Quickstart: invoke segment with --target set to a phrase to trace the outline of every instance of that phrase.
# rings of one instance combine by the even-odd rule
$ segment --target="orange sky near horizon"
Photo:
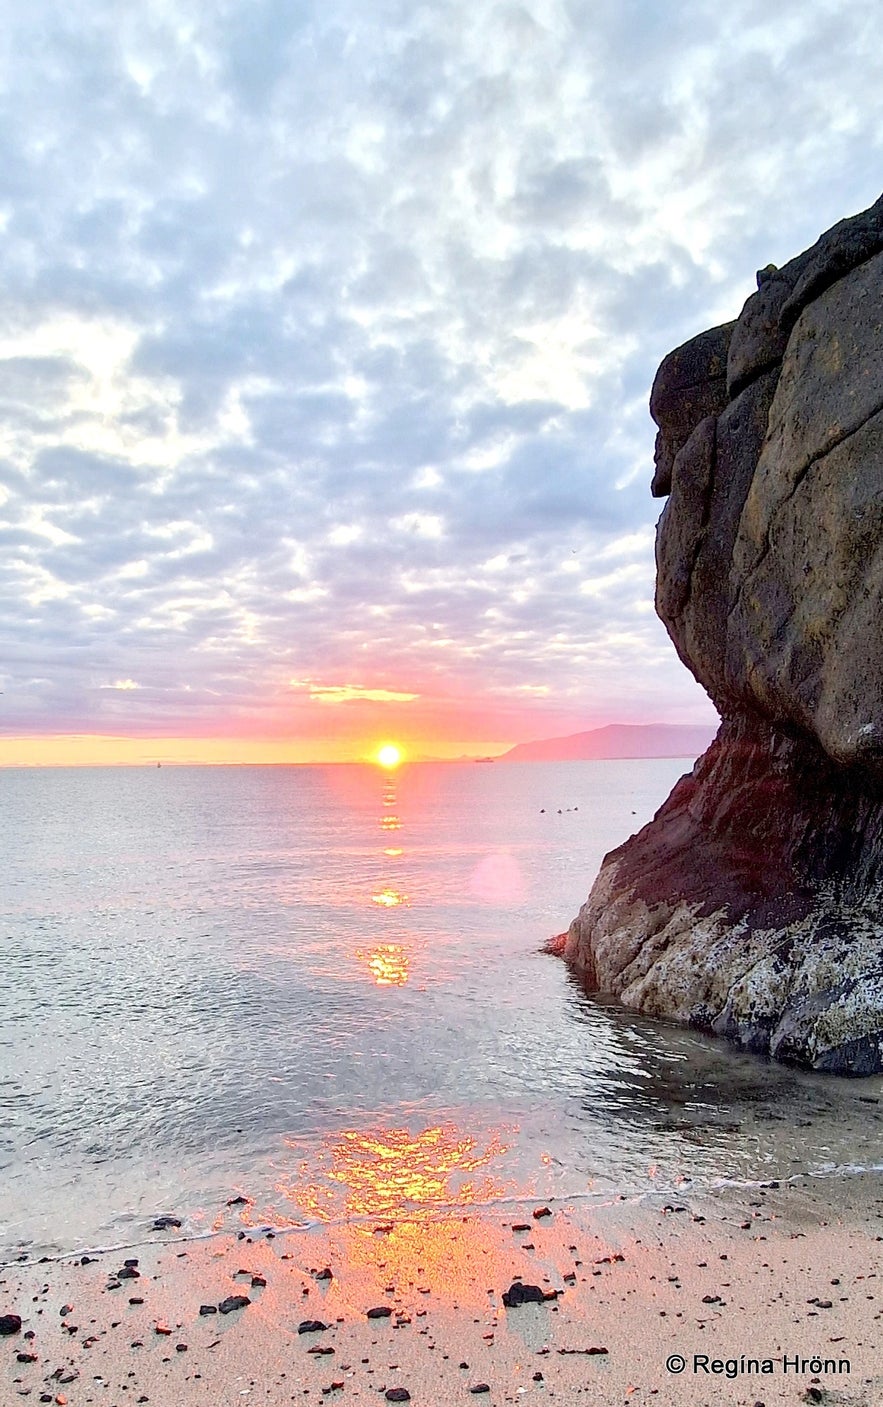
[[[463,742],[403,739],[399,735],[378,733],[356,744],[347,739],[329,739],[323,742],[315,739],[195,738],[148,738],[94,735],[79,735],[0,738],[0,767],[122,766],[167,765],[283,765],[327,763],[377,762],[377,751],[384,743],[394,743],[402,749],[402,762],[427,758],[443,760],[503,753],[513,744],[509,741]]]

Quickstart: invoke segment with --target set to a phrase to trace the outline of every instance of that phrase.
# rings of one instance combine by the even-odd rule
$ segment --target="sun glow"
[[[388,769],[393,769],[399,766],[402,761],[402,751],[397,745],[390,743],[386,743],[379,748],[376,754],[376,760],[379,765]]]

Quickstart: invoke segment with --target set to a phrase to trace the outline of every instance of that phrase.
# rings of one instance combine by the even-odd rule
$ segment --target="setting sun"
[[[390,769],[397,767],[402,762],[402,753],[400,748],[394,744],[388,743],[379,748],[376,755],[376,760],[382,767]]]

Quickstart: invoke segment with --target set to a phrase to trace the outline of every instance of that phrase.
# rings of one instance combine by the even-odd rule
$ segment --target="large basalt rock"
[[[664,359],[654,384],[650,407],[659,427],[653,493],[669,495],[657,532],[657,608],[682,659],[714,700],[724,721],[716,740],[648,826],[607,857],[587,902],[556,949],[582,970],[587,987],[616,995],[634,1009],[717,1032],[759,1053],[837,1073],[866,1074],[883,1070],[883,197],[869,210],[838,225],[782,269],[764,269],[739,318],[684,345]]]

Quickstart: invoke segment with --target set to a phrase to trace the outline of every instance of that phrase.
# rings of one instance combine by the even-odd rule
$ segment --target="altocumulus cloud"
[[[501,741],[620,718],[710,716],[652,614],[654,506],[647,493],[654,435],[645,404],[656,363],[673,344],[739,310],[757,265],[782,261],[880,193],[883,69],[872,1],[810,0],[657,3],[653,0],[400,3],[396,0],[205,0],[124,7],[96,0],[41,1],[11,10],[4,25],[0,206],[4,291],[0,332],[2,725],[4,732],[322,732],[334,704],[434,705],[438,728],[472,726]]]

